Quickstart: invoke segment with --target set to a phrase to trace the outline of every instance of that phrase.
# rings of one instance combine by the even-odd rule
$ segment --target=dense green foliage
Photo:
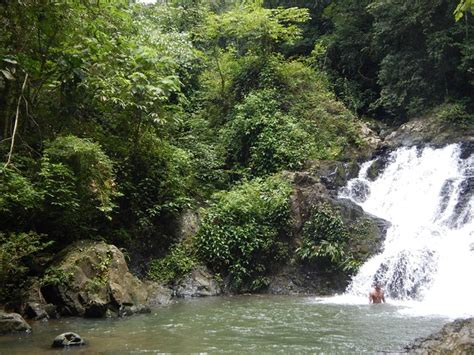
[[[285,0],[248,0],[244,1],[170,0],[147,6],[133,1],[47,1],[27,0],[0,2],[0,186],[0,224],[2,259],[18,248],[18,257],[2,265],[0,276],[6,280],[16,272],[23,277],[44,273],[48,264],[32,270],[27,261],[46,247],[50,255],[77,239],[103,239],[128,249],[130,253],[154,261],[151,267],[140,265],[150,276],[167,282],[184,275],[197,260],[230,279],[237,289],[256,289],[263,286],[273,263],[285,253],[281,241],[288,222],[288,186],[273,176],[283,170],[301,170],[310,159],[348,159],[364,147],[358,114],[374,114],[376,119],[405,120],[408,116],[427,111],[446,123],[470,128],[473,116],[473,46],[472,1],[462,0],[457,8],[454,1],[348,0],[297,1]],[[180,215],[188,208],[209,207],[195,242],[182,246],[177,226]],[[346,250],[336,247],[342,240],[325,239],[337,248],[317,249],[320,255],[330,257]],[[311,247],[318,239],[306,239],[308,259],[315,249]],[[48,268],[47,276],[54,280],[61,278]],[[335,263],[340,266],[342,257],[335,257]],[[31,249],[23,248],[31,240]]]
[[[190,272],[197,263],[196,257],[194,255],[193,249],[191,245],[179,244],[172,248],[168,255],[163,258],[154,260],[150,264],[148,272],[148,276],[150,279],[165,283],[166,284],[170,284],[175,281],[179,280]]]
[[[400,120],[447,101],[462,101],[473,111],[472,93],[474,84],[472,73],[474,62],[474,50],[472,33],[474,29],[474,24],[466,17],[465,21],[456,22],[453,15],[456,5],[456,1],[444,0],[424,0],[415,2],[395,0],[386,1],[374,0],[357,1],[335,0],[324,12],[331,19],[334,27],[321,41],[327,46],[326,64],[333,74],[338,92],[348,105],[359,112],[371,112]]]
[[[304,226],[302,244],[297,250],[297,254],[302,261],[326,269],[340,270],[352,272],[356,270],[358,266],[358,262],[353,256],[349,247],[349,243],[350,234],[343,222],[337,211],[326,204],[321,204],[314,207],[310,217]]]
[[[34,232],[27,233],[10,233],[8,234],[0,233],[0,283],[2,286],[0,289],[0,299],[18,299],[22,297],[23,286],[27,286],[28,282],[26,277],[31,270],[38,264],[38,260],[34,260],[34,255],[49,246],[50,242],[45,244],[41,236]]]
[[[285,258],[287,251],[287,246],[284,241],[284,236],[287,235],[290,219],[288,198],[292,188],[288,183],[277,176],[272,176],[264,180],[259,177],[250,182],[245,182],[235,187],[231,191],[217,194],[213,203],[210,208],[206,210],[201,227],[195,239],[198,256],[207,263],[212,270],[219,272],[225,277],[229,277],[233,288],[243,290],[257,290],[264,286],[266,282],[265,277],[274,264]]]

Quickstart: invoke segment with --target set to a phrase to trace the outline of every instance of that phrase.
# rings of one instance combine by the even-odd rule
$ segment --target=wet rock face
[[[370,181],[374,181],[375,180],[384,172],[385,168],[389,165],[391,161],[390,156],[390,151],[386,150],[385,151],[378,155],[376,157],[374,161],[369,168],[367,172],[367,177]]]
[[[16,313],[6,313],[0,312],[0,335],[5,334],[17,332],[31,332],[31,328],[29,324],[25,321],[21,315]]]
[[[120,308],[124,305],[136,306],[145,305],[147,300],[147,290],[144,284],[129,272],[123,253],[116,247],[102,242],[80,241],[72,245],[65,250],[61,252],[53,266],[57,273],[63,276],[61,282],[47,284],[41,288],[42,294],[47,302],[56,305],[61,315],[67,315],[91,317],[104,317],[110,313],[118,315]]]
[[[363,262],[367,260],[372,256],[381,252],[383,243],[388,229],[391,223],[381,218],[372,215],[366,212],[357,204],[350,200],[341,198],[331,201],[332,206],[338,210],[344,223],[350,232],[351,236],[349,242],[349,246],[352,252],[357,259]]]
[[[348,276],[341,272],[327,272],[315,270],[309,268],[301,267],[297,265],[285,265],[278,273],[270,277],[270,283],[266,292],[273,294],[292,295],[307,294],[332,295],[336,292],[343,292],[347,286]]]
[[[443,145],[461,142],[468,142],[472,143],[474,140],[474,127],[467,129],[464,127],[457,127],[451,124],[442,122],[432,115],[432,116],[419,117],[404,124],[385,138],[383,144],[387,145],[393,148],[403,146],[410,146],[428,143],[436,145]]]
[[[461,145],[461,154],[460,158],[465,160],[466,159],[467,159],[474,155],[474,141],[466,141],[468,142],[463,142]],[[474,169],[474,167],[471,168]]]
[[[85,343],[83,339],[76,333],[71,332],[67,332],[59,335],[53,340],[52,348],[61,348],[73,346],[81,346],[85,345]]]
[[[308,173],[296,173],[295,185],[301,186],[305,183],[304,178],[310,176],[317,182],[322,183],[328,190],[328,192],[337,193],[337,190],[345,185],[349,179],[355,178],[359,171],[359,165],[355,162],[325,161],[313,161],[309,164]]]
[[[204,267],[198,267],[191,271],[190,275],[186,277],[173,288],[177,297],[192,297],[215,296],[220,295],[222,292],[221,288],[214,278],[212,274]]]
[[[362,180],[355,180],[350,189],[350,194],[351,198],[355,200],[358,203],[362,203],[366,201],[370,194],[370,188],[367,182]],[[349,190],[346,188],[344,188],[345,191]]]
[[[365,261],[371,256],[381,251],[386,232],[390,224],[386,221],[366,213],[362,208],[350,200],[337,198],[337,191],[328,189],[329,185],[335,187],[339,185],[323,183],[322,178],[313,172],[299,172],[297,173],[287,173],[287,178],[292,182],[294,189],[290,199],[292,222],[292,232],[289,240],[290,256],[287,265],[278,265],[274,274],[269,277],[270,281],[267,291],[271,293],[284,294],[293,294],[297,293],[326,295],[344,291],[349,281],[349,276],[346,272],[318,270],[293,261],[298,258],[294,254],[296,249],[301,245],[303,238],[303,231],[305,223],[310,219],[313,207],[322,204],[330,205],[332,209],[338,212],[345,226],[351,234],[348,246],[355,257],[361,261]]]
[[[432,334],[425,338],[418,338],[410,344],[405,347],[404,352],[412,353],[433,354],[474,354],[474,318],[470,318],[468,319],[460,319],[445,325],[439,332]]]

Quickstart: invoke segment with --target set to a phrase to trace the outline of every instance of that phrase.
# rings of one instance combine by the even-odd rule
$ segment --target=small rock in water
[[[77,334],[72,332],[69,332],[58,335],[54,340],[52,346],[54,348],[59,348],[72,346],[76,346],[85,345],[85,343],[83,339]]]

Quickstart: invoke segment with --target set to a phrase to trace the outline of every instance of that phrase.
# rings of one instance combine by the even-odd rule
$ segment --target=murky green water
[[[0,354],[26,353],[31,354],[53,354],[66,352],[50,349],[54,336],[70,330],[78,333],[89,343],[85,348],[67,350],[68,354],[79,353],[85,354],[158,353],[166,352],[179,353],[217,352],[240,353],[276,353],[348,353],[397,351],[417,336],[424,336],[438,330],[447,320],[442,318],[412,317],[400,314],[398,307],[390,304],[376,305],[350,305],[324,304],[311,297],[253,296],[220,297],[179,301],[171,305],[155,309],[149,315],[140,315],[124,319],[93,319],[67,318],[59,320],[33,324],[33,333],[29,335],[0,336]]]

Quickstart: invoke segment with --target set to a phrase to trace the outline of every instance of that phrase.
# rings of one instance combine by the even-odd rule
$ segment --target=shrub
[[[446,103],[438,107],[435,111],[435,117],[440,121],[444,123],[462,126],[474,125],[474,114],[470,114],[467,110],[466,105],[461,102],[454,102],[450,103]]]
[[[246,96],[242,103],[236,106],[231,120],[223,127],[222,132],[225,142],[228,163],[237,167],[248,169],[252,176],[262,176],[274,173],[283,169],[289,169],[296,170],[301,168],[304,161],[310,157],[314,149],[312,144],[313,140],[293,116],[286,114],[280,110],[278,103],[280,99],[276,91],[271,88],[252,92]]]
[[[74,276],[72,272],[68,272],[62,269],[50,266],[45,272],[43,276],[40,281],[40,285],[43,286],[53,285],[56,286],[68,286],[72,281]]]
[[[22,233],[4,233],[0,232],[0,283],[2,286],[0,289],[0,301],[12,300],[17,298],[21,298],[24,286],[27,285],[27,276],[30,271],[30,266],[33,262],[33,257],[40,251],[49,246],[52,242],[42,242],[42,236],[34,232]]]
[[[196,246],[199,257],[208,263],[211,269],[222,274],[230,277],[231,287],[240,290],[248,289],[253,290],[265,286],[265,276],[271,268],[272,264],[285,257],[287,249],[281,237],[286,234],[290,222],[289,207],[289,197],[291,190],[290,184],[277,176],[273,176],[266,179],[258,178],[250,182],[245,182],[229,191],[216,194],[214,203],[206,210],[201,226],[195,238]]]
[[[53,175],[58,173],[70,183],[74,180],[76,191],[82,200],[81,203],[95,208],[106,215],[110,213],[115,206],[113,199],[118,195],[115,185],[112,162],[102,150],[99,144],[93,142],[87,139],[79,138],[75,136],[57,137],[45,151],[42,161],[42,174],[48,182],[49,169],[53,170]]]
[[[358,267],[358,263],[354,258],[348,246],[349,233],[342,220],[338,212],[333,209],[329,204],[321,204],[314,207],[311,216],[305,224],[303,230],[303,240],[302,244],[297,250],[298,257],[304,262],[318,266],[324,269],[332,269],[353,272]]]
[[[42,197],[40,191],[38,191],[30,180],[16,171],[11,169],[4,169],[0,168],[0,226],[4,228],[16,227],[27,224],[26,221],[28,221],[33,213],[40,205]]]
[[[290,61],[279,64],[275,69],[285,95],[282,99],[283,105],[287,106],[290,115],[298,118],[298,122],[302,126],[312,142],[312,149],[311,158],[322,159],[337,159],[355,147],[359,147],[363,144],[359,136],[359,130],[353,114],[337,99],[331,90],[328,78],[324,73],[318,71],[299,61]]]
[[[171,250],[170,254],[163,258],[152,261],[149,266],[148,277],[153,280],[168,284],[180,279],[187,275],[192,269],[196,263],[196,259],[193,254],[190,246],[183,244],[178,244]]]
[[[156,228],[156,224],[163,216],[176,214],[184,208],[189,206],[190,200],[188,196],[192,174],[190,164],[190,156],[186,151],[175,146],[164,140],[157,138],[154,134],[146,133],[136,145],[121,167],[120,176],[123,181],[122,186],[123,197],[121,202],[128,208],[125,212],[130,215],[123,218],[132,218],[137,224],[142,233],[148,233]]]
[[[47,231],[51,238],[65,242],[75,239],[96,234],[98,229],[111,219],[111,213],[115,206],[115,198],[120,195],[117,190],[111,161],[98,144],[91,141],[73,136],[57,137],[47,148],[41,160],[41,167],[37,187],[43,197],[42,215],[38,222],[38,226]]]

